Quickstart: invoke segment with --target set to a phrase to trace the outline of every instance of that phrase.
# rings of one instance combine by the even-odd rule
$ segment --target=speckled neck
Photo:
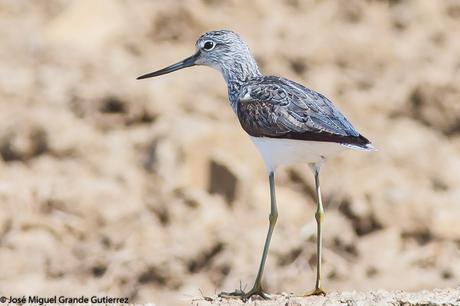
[[[226,64],[220,67],[221,72],[227,84],[228,90],[228,96],[232,109],[236,114],[237,108],[238,98],[240,93],[241,87],[250,79],[262,76],[260,72],[257,64],[254,58],[250,54],[247,58],[243,59],[235,58],[229,65],[227,60]]]

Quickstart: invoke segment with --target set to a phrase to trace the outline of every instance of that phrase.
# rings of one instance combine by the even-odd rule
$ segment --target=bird
[[[278,166],[302,163],[308,164],[314,175],[316,198],[316,209],[315,213],[316,227],[316,279],[314,289],[305,295],[325,295],[321,282],[322,246],[324,211],[320,188],[320,170],[325,161],[341,151],[348,149],[360,151],[374,151],[374,147],[368,139],[358,132],[330,100],[323,95],[298,83],[282,77],[265,75],[260,72],[258,65],[249,48],[237,32],[229,30],[217,30],[204,33],[195,41],[196,52],[188,58],[159,70],[139,76],[137,79],[145,79],[170,73],[190,66],[203,65],[218,70],[226,81],[229,103],[241,126],[255,145],[265,164],[268,176],[270,196],[270,205],[269,224],[262,255],[254,284],[251,290],[244,292],[241,288],[231,292],[221,292],[220,297],[236,297],[247,300],[253,296],[259,296],[263,298],[271,298],[262,286],[262,278],[272,236],[278,217],[275,189],[275,171]]]

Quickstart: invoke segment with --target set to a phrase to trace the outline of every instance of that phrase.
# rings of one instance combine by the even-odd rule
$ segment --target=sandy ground
[[[371,154],[347,152],[329,161],[322,171],[322,187],[326,208],[324,258],[324,283],[327,290],[411,290],[456,287],[460,282],[460,56],[460,3],[456,1],[409,0],[405,1],[270,1],[177,1],[1,0],[0,5],[0,70],[0,289],[5,295],[104,295],[129,297],[131,302],[176,305],[190,304],[194,298],[252,285],[261,254],[269,212],[268,184],[263,163],[227,105],[225,84],[217,72],[200,66],[148,81],[135,81],[135,77],[193,54],[195,39],[206,30],[228,28],[239,32],[250,45],[264,73],[285,76],[328,95],[359,131],[373,141],[379,151]],[[298,295],[312,289],[314,283],[315,235],[313,180],[306,164],[278,169],[276,176],[279,216],[264,277],[264,286],[271,293],[290,292]]]
[[[425,290],[414,293],[399,291],[390,292],[383,290],[364,292],[358,292],[354,291],[348,292],[336,292],[330,293],[326,296],[297,297],[287,294],[275,295],[266,300],[254,298],[249,301],[243,302],[240,300],[233,300],[218,298],[205,297],[197,298],[192,301],[192,306],[208,306],[212,305],[227,306],[245,305],[270,306],[282,305],[287,306],[365,306],[373,305],[386,306],[402,305],[403,306],[455,306],[460,304],[460,289],[437,289],[429,291]]]

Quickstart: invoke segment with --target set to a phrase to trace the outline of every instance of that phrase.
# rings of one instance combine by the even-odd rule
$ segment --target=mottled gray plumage
[[[245,42],[235,32],[223,30],[205,33],[197,40],[197,47],[200,51],[200,58],[196,63],[210,66],[221,71],[228,85],[229,100],[243,128],[250,136],[333,142],[356,145],[365,147],[369,142],[365,137],[359,134],[347,120],[326,97],[293,81],[280,77],[262,75]],[[199,49],[207,41],[212,41],[216,44],[211,53]]]
[[[256,137],[265,137],[334,142],[360,146],[368,144],[368,140],[357,132],[347,120],[334,106],[327,98],[320,94],[299,84],[284,78],[272,76],[263,76],[248,80],[241,89],[237,104],[237,115],[244,130],[250,135]]]

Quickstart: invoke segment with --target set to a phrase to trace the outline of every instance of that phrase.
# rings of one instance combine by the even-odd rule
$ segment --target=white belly
[[[317,163],[324,160],[328,157],[346,149],[347,147],[337,143],[331,142],[307,141],[300,140],[282,139],[259,137],[254,137],[250,136],[251,140],[255,144],[263,159],[269,171],[274,170],[278,166],[299,163]]]

